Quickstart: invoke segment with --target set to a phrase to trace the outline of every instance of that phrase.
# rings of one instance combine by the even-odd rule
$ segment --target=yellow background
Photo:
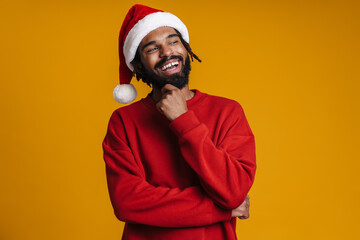
[[[243,1],[228,0],[216,1],[151,1],[141,2],[173,13],[181,18],[189,28],[192,50],[202,58],[203,63],[194,62],[189,85],[208,93],[235,99],[241,103],[256,137],[258,169],[254,185],[251,191],[251,219],[238,222],[238,239],[360,239],[359,140],[359,81],[360,1],[275,0]],[[118,82],[117,36],[127,10],[136,2],[108,0],[23,1],[0,0],[0,86],[1,122],[0,209],[0,239],[74,240],[121,239],[123,224],[114,217],[107,191],[101,145],[110,115],[119,105],[112,98],[112,89]],[[141,98],[151,90],[144,84],[134,81]]]

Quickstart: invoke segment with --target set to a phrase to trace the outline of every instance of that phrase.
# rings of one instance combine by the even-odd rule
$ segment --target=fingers
[[[250,200],[249,202],[250,198],[248,194],[245,199],[246,204],[246,208],[247,206],[249,209],[250,205]]]
[[[178,88],[170,84],[166,84],[161,90],[161,93],[164,95],[169,92],[174,91],[172,90],[177,90]]]
[[[249,209],[246,205],[245,207],[242,211],[240,215],[240,216],[237,217],[240,219],[248,219],[249,217]]]
[[[157,110],[162,114],[164,114],[163,110],[164,108],[162,104],[158,103],[156,105]]]
[[[186,100],[181,90],[174,86],[170,84],[166,84],[161,90],[162,95],[162,99],[156,104],[157,109],[171,121],[175,120],[176,118],[185,113],[188,111],[187,106]]]
[[[248,219],[249,218],[249,214],[246,215],[238,217],[240,219]]]
[[[247,195],[244,201],[240,206],[241,210],[242,208],[241,215],[237,217],[240,219],[248,219],[249,217],[249,211],[250,203],[249,199],[250,199],[249,195]]]

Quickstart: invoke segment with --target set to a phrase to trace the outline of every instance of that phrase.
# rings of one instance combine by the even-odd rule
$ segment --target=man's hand
[[[232,217],[239,217],[239,219],[245,219],[249,218],[249,206],[250,208],[249,196],[247,195],[243,203],[235,209],[232,210]]]
[[[175,120],[176,118],[185,113],[188,111],[186,100],[181,90],[174,86],[169,84],[166,84],[161,90],[162,95],[162,99],[156,104],[157,109],[163,114],[171,121]]]

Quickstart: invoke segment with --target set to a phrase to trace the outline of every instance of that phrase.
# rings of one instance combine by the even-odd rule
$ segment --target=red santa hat
[[[146,35],[157,28],[166,26],[174,28],[181,33],[183,39],[187,42],[189,42],[189,36],[188,31],[184,23],[176,16],[170,13],[148,7],[140,4],[136,4],[128,11],[121,28],[119,38],[119,53],[120,63],[119,72],[120,84],[116,86],[113,92],[113,95],[116,101],[120,103],[130,103],[136,98],[137,94],[135,87],[130,83],[133,76],[134,68],[131,63],[135,57],[139,44]]]

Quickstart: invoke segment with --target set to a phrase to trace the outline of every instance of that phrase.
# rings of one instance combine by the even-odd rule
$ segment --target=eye
[[[174,45],[174,44],[178,43],[178,40],[176,40],[171,42],[170,41],[170,45]]]
[[[159,48],[156,47],[152,47],[154,48],[151,48],[145,51],[148,53],[150,53],[155,51]]]

